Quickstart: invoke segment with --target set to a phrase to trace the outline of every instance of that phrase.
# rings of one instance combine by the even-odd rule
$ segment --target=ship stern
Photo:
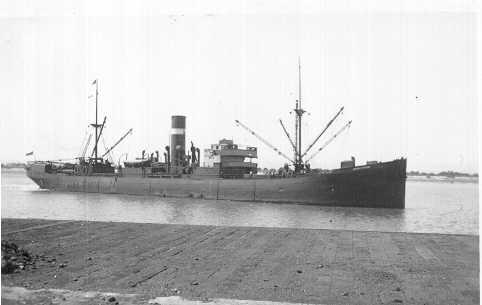
[[[25,167],[27,177],[31,179],[34,182],[42,189],[48,189],[49,187],[45,169],[46,163],[44,162],[37,161],[35,162],[29,162]]]

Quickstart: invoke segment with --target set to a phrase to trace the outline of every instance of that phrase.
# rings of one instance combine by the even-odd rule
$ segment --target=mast
[[[98,124],[98,79],[97,79],[91,84],[94,85],[95,83],[96,87],[95,100],[96,107],[95,105],[96,112],[95,110],[95,123],[90,125],[95,128],[95,139],[94,154],[95,156],[94,163],[97,163],[98,153],[98,146],[97,144],[99,139],[98,130],[98,129],[101,125]]]
[[[300,57],[298,58],[299,82],[299,112],[298,117],[299,115],[298,132],[298,136],[299,140],[298,145],[298,160],[301,165],[302,160],[301,159],[301,131],[302,127],[301,124],[302,114],[303,114],[300,110],[302,109],[301,105],[302,101],[301,96],[301,72]]]
[[[97,132],[98,128],[98,82],[96,78],[95,82],[96,86],[96,104],[95,123],[96,124],[95,129],[96,141],[95,150],[95,163],[97,163],[98,153],[98,130]]]
[[[106,120],[106,117],[104,117],[104,119],[103,124],[100,124],[99,127],[100,127],[100,131],[98,132],[97,141],[95,142],[94,149],[98,146],[98,143],[102,134],[105,124]],[[91,155],[92,158],[92,155],[97,151],[93,151]]]
[[[296,118],[295,126],[296,144],[297,149],[295,153],[295,171],[298,172],[302,169],[303,163],[301,153],[301,148],[302,140],[301,135],[302,129],[301,131],[302,116],[305,112],[301,106],[302,99],[301,88],[301,71],[300,56],[298,59],[299,85],[298,92],[299,94],[298,99],[296,102],[296,106],[295,110]]]
[[[297,115],[298,103],[300,101],[296,100],[295,107],[295,133],[294,131],[295,139],[295,149],[294,154],[295,166],[295,170],[297,170],[298,155],[298,119]]]

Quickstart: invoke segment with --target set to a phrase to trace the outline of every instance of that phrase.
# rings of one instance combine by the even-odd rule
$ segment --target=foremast
[[[98,141],[100,136],[97,129],[103,127],[104,124],[98,124],[98,79],[97,79],[93,81],[92,85],[96,85],[95,100],[95,123],[91,124],[91,126],[95,128],[95,132],[94,151],[94,164],[98,164]],[[105,124],[105,119],[104,122]]]

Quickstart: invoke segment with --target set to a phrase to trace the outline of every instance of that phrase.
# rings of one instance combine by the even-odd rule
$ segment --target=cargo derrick
[[[97,79],[91,84],[96,86],[95,91],[95,122],[89,125],[95,128],[95,133],[94,146],[90,156],[86,161],[85,156],[85,152],[90,141],[90,136],[81,157],[79,157],[79,164],[74,166],[74,173],[79,175],[102,174],[113,174],[115,170],[111,163],[107,160],[104,161],[103,157],[98,157],[98,144],[103,132],[105,125],[107,117],[105,116],[102,124],[98,124],[98,81]]]
[[[98,145],[104,129],[107,117],[105,116],[102,124],[98,124],[98,98],[99,94],[98,87],[98,81],[97,79],[93,81],[92,85],[95,85],[95,122],[89,125],[95,128],[95,133],[94,146],[90,158],[85,159],[85,152],[90,141],[90,137],[85,147],[81,157],[79,157],[79,164],[74,166],[74,174],[80,175],[103,174],[115,174],[115,168],[111,162],[103,158],[111,151],[132,132],[132,128],[123,136],[110,148],[100,157],[99,156]]]
[[[79,157],[79,160],[85,160],[85,155],[87,151],[87,149],[90,143],[92,136],[92,134],[89,134],[89,136],[87,140],[87,142],[86,142],[81,154],[81,157]]]
[[[106,120],[105,116],[102,124],[98,124],[98,81],[97,79],[91,84],[95,86],[95,122],[89,125],[95,128],[95,132],[94,147],[91,156],[87,162],[81,162],[76,172],[83,174],[100,173],[114,173],[114,169],[108,161],[104,163],[102,158],[98,158],[98,143],[103,131]]]
[[[280,155],[289,161],[294,168],[295,173],[303,173],[310,170],[308,162],[336,138],[339,134],[345,130],[351,125],[351,121],[348,123],[340,130],[308,159],[304,162],[303,158],[317,142],[344,110],[344,107],[341,107],[334,117],[330,120],[322,131],[308,147],[303,154],[302,151],[302,115],[306,112],[301,106],[302,97],[301,92],[301,70],[300,59],[298,62],[298,93],[299,93],[294,110],[295,118],[295,141],[292,140],[291,137],[281,119],[279,121],[281,126],[293,149],[294,159],[288,157],[277,148],[271,144],[248,127],[240,122],[239,120],[235,120],[238,126],[242,127]]]
[[[102,159],[103,158],[109,153],[121,142],[130,134],[131,134],[133,130],[132,128],[128,130],[126,134],[125,134],[112,146],[102,155]]]

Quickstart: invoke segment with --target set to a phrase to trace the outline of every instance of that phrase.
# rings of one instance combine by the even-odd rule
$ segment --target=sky
[[[353,155],[359,164],[374,160],[387,161],[402,157],[408,158],[408,170],[434,171],[451,170],[478,173],[478,151],[477,20],[472,1],[367,1],[361,6],[348,1],[233,1],[227,4],[223,1],[52,1],[37,2],[26,1],[3,1],[0,5],[0,138],[2,145],[0,156],[2,162],[31,160],[24,155],[32,150],[36,160],[73,158],[79,156],[95,116],[92,80],[99,79],[99,121],[108,116],[100,151],[114,143],[131,127],[134,131],[113,152],[114,161],[139,158],[142,150],[153,152],[169,144],[170,115],[185,115],[187,119],[187,139],[203,150],[223,138],[233,139],[236,143],[258,147],[259,167],[278,168],[286,161],[233,122],[238,119],[289,156],[293,153],[278,121],[282,119],[290,133],[294,134],[294,116],[290,114],[298,97],[298,57],[301,62],[302,107],[307,111],[303,119],[303,148],[307,147],[342,105],[346,110],[313,148],[313,153],[350,119],[352,126],[311,160],[312,167],[334,168]]]

